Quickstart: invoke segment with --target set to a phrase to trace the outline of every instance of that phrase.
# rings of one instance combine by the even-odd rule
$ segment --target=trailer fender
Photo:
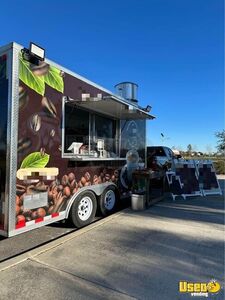
[[[76,193],[71,197],[69,201],[66,209],[65,218],[68,218],[70,210],[72,206],[72,205],[78,196],[79,195],[84,192],[87,191],[92,191],[96,196],[100,196],[103,192],[108,186],[115,186],[117,188],[116,184],[115,184],[112,182],[106,182],[101,184],[88,186],[82,188]]]

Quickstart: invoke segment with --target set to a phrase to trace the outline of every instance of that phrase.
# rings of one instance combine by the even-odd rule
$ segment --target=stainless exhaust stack
[[[137,96],[138,85],[136,83],[128,82],[122,82],[116,85],[115,86],[116,93],[117,95],[122,97],[127,100],[133,104],[137,104],[138,103]]]

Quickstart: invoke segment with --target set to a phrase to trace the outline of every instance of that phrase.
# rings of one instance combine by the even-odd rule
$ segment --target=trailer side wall
[[[145,121],[121,121],[121,154],[124,159],[120,160],[114,159],[106,161],[102,160],[76,161],[66,158],[62,158],[62,129],[62,121],[63,117],[62,104],[63,97],[68,97],[76,100],[81,101],[84,94],[89,94],[91,98],[98,97],[98,95],[107,96],[106,92],[51,65],[43,63],[43,66],[38,68],[28,63],[20,56],[19,73],[19,99],[17,161],[17,182],[16,225],[15,229],[21,231],[22,228],[31,226],[33,228],[35,224],[39,224],[46,221],[50,222],[51,218],[57,217],[66,211],[69,202],[72,196],[77,193],[83,188],[107,182],[111,182],[117,184],[121,193],[126,193],[128,188],[126,174],[123,174],[124,179],[120,180],[121,171],[126,164],[126,153],[131,149],[136,149],[143,162],[145,161]],[[47,174],[30,174],[22,179],[18,174],[26,169],[28,172],[31,167],[41,168]],[[85,124],[79,130],[88,130]],[[49,175],[54,170],[55,173],[50,178]],[[77,118],[74,114],[71,118]],[[71,135],[76,133],[71,132]]]
[[[8,105],[8,84],[9,86],[7,70],[8,70],[8,59],[7,54],[3,54],[5,55],[0,55],[0,101],[1,105],[0,114],[0,229],[3,230],[4,228],[4,215],[6,184],[6,166],[7,140],[7,127]]]

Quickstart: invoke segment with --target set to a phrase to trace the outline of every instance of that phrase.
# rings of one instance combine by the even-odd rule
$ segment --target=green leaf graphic
[[[19,79],[22,81],[29,87],[35,91],[39,94],[43,96],[45,92],[45,82],[43,77],[39,76],[35,76],[30,69],[29,64],[29,63],[23,60],[22,56],[20,56],[19,76]]]
[[[64,92],[64,84],[62,76],[60,74],[60,70],[52,66],[50,66],[48,73],[44,75],[44,79],[45,83],[54,89],[62,93]]]
[[[30,154],[23,160],[20,168],[44,168],[46,166],[49,161],[50,156],[47,154],[42,155],[40,152],[34,152]]]

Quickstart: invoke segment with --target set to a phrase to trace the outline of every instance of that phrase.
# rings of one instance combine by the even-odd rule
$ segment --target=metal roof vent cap
[[[127,100],[133,104],[137,104],[138,103],[137,96],[138,85],[136,83],[128,82],[122,82],[115,85],[115,90],[117,95],[122,97]]]

